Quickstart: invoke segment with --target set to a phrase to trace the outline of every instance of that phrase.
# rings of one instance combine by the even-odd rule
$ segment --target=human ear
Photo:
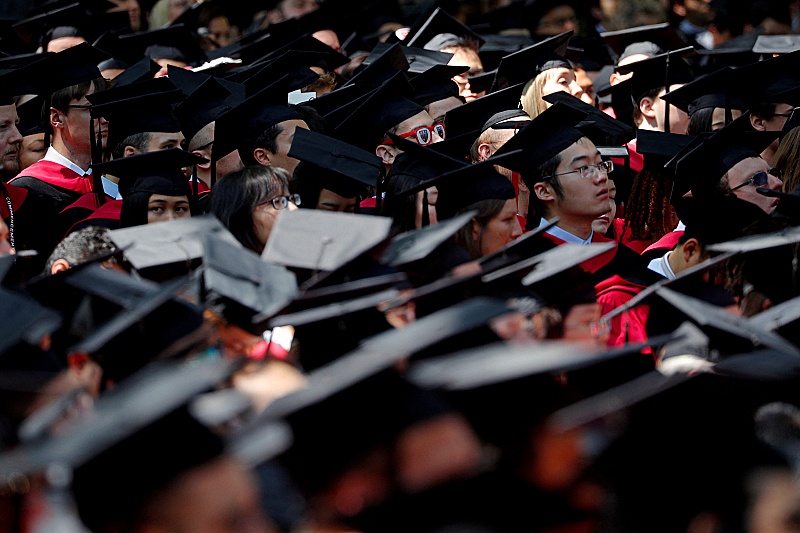
[[[553,190],[551,186],[545,182],[539,182],[534,184],[533,191],[537,198],[542,201],[555,201],[556,197]]]
[[[766,120],[762,116],[754,114],[750,114],[750,121],[753,128],[757,131],[766,131],[767,127],[766,126]]]
[[[481,235],[481,228],[480,224],[477,219],[473,217],[471,220],[472,228],[472,238],[473,242],[479,242]]]
[[[688,264],[693,256],[700,253],[701,248],[698,239],[691,238],[684,243],[683,248],[684,262]]]
[[[375,154],[382,159],[383,164],[392,164],[396,156],[395,152],[385,145],[380,145],[376,147]]]
[[[482,161],[488,159],[492,154],[491,144],[483,143],[478,146],[478,153]]]
[[[58,129],[63,128],[65,118],[60,111],[52,107],[50,109],[50,124],[53,129]]]
[[[65,259],[61,258],[56,260],[53,264],[51,268],[51,274],[55,274],[69,269],[69,263]]]
[[[640,111],[642,115],[650,119],[656,119],[656,113],[653,107],[653,98],[645,97],[640,101],[639,106]]]
[[[266,166],[271,165],[270,155],[269,151],[263,148],[256,148],[253,152],[253,156],[256,161],[259,165]]]

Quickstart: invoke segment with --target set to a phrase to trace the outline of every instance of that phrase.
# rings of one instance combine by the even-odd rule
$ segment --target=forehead
[[[426,112],[423,111],[402,121],[398,126],[397,131],[400,135],[421,126],[432,126],[434,121],[432,117]]]
[[[592,141],[584,136],[560,153],[561,159],[559,167],[570,167],[578,163],[585,164],[586,160],[594,160],[599,157],[598,150]]]
[[[728,173],[729,177],[733,179],[739,178],[748,179],[758,172],[767,171],[769,170],[769,166],[765,160],[760,157],[750,157],[739,162],[730,169]]]
[[[16,105],[10,105],[0,106],[0,120],[12,120],[16,121],[17,117]]]

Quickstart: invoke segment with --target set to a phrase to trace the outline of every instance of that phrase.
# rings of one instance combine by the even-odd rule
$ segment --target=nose
[[[297,204],[296,206],[293,202],[289,202],[286,209],[290,211],[293,211],[298,209]]]
[[[782,187],[783,183],[779,178],[773,175],[768,173],[768,181],[767,185],[771,190],[780,191]]]
[[[519,218],[515,216],[515,221],[513,226],[512,233],[511,232],[512,239],[515,239],[519,237],[523,232],[521,226],[519,222]]]
[[[583,94],[584,92],[582,88],[577,82],[578,81],[574,80],[569,84],[569,91],[571,95],[580,98]]]
[[[22,142],[23,138],[16,125],[13,125],[11,135],[8,141],[9,144],[19,144]]]
[[[441,142],[445,140],[434,130],[433,129],[432,135],[432,139],[431,144]]]

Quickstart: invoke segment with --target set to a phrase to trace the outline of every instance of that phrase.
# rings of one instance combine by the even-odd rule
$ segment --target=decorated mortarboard
[[[140,270],[151,267],[181,262],[186,263],[203,256],[203,240],[206,235],[213,233],[233,243],[237,242],[227,229],[214,217],[210,215],[199,216],[155,224],[150,224],[114,230],[109,233],[111,240],[120,248],[124,249],[124,256],[136,270]]]
[[[540,114],[508,141],[489,159],[521,150],[523,152],[504,162],[503,165],[521,173],[524,179],[526,173],[532,170],[582,138],[584,134],[576,128],[577,124],[586,117],[585,113],[562,104],[557,103]]]
[[[215,141],[213,149],[213,159],[218,160],[238,148],[240,157],[245,164],[255,164],[253,153],[256,140],[265,130],[281,122],[289,120],[301,120],[301,116],[287,104],[287,81],[283,78],[248,98],[217,119],[215,130]]]
[[[480,49],[485,40],[476,33],[450,15],[441,8],[437,8],[418,29],[412,28],[405,41],[405,45],[436,50],[440,50],[446,46],[451,46],[468,43]],[[443,34],[449,34],[455,36],[456,40],[452,43],[448,43],[443,40],[437,43],[431,43],[431,41]]]
[[[741,98],[729,93],[727,89],[734,80],[734,68],[726,67],[718,70],[712,74],[699,78],[660,97],[665,101],[686,112],[690,117],[698,110],[717,107],[727,110],[736,109],[742,111],[746,110],[745,102]]]
[[[37,96],[17,106],[17,112],[19,119],[17,126],[22,136],[38,134],[44,132],[44,127],[42,123],[41,116],[42,107],[44,103],[44,98]]]
[[[743,115],[729,125],[704,140],[697,146],[678,160],[675,168],[676,182],[674,194],[691,190],[695,197],[707,198],[714,195],[719,182],[730,169],[744,159],[760,157],[760,153],[766,148],[779,136],[780,132],[765,132],[743,131],[742,125],[749,126],[749,115]]]
[[[800,37],[796,35],[759,35],[754,46],[753,45],[752,51],[757,54],[768,54],[773,55],[784,54],[800,50]]]
[[[641,26],[616,31],[604,32],[599,35],[614,52],[617,56],[621,56],[627,47],[633,44],[647,42],[655,44],[661,51],[659,53],[675,50],[686,47],[687,43],[682,39],[678,35],[669,23],[665,23]]]
[[[667,87],[669,93],[669,86],[676,84],[685,84],[693,81],[694,77],[688,64],[683,58],[695,52],[691,46],[680,49],[653,56],[647,59],[618,67],[617,71],[624,74],[632,72],[633,76],[631,80],[631,93],[635,102],[639,101],[651,90]]]
[[[402,44],[396,43],[387,48],[379,55],[372,60],[365,68],[343,85],[343,87],[347,87],[351,85],[360,85],[375,89],[380,87],[390,80],[396,77],[398,73],[405,72],[409,69],[409,63],[402,49]]]
[[[411,80],[411,84],[414,89],[414,101],[423,107],[435,102],[451,97],[459,97],[459,90],[458,85],[453,81],[453,77],[463,73],[467,67],[449,66],[441,64],[430,68],[425,72],[416,76]]]
[[[635,134],[636,130],[617,120],[607,114],[575,97],[566,92],[559,91],[543,97],[545,101],[551,104],[561,103],[582,112],[586,114],[585,122],[590,122],[600,133],[600,139],[595,138],[591,135],[586,135],[598,145],[617,145],[626,143],[632,139]],[[576,127],[581,128],[580,123]]]
[[[145,57],[132,65],[114,79],[113,82],[114,87],[119,87],[131,85],[151,79],[158,73],[161,67],[149,58]]]
[[[183,173],[182,168],[191,166],[206,162],[207,160],[192,153],[179,149],[169,149],[156,151],[113,160],[91,166],[94,171],[118,177],[120,193],[124,198],[132,194],[143,192],[153,194],[162,194],[170,196],[191,195],[188,180]]]
[[[266,328],[253,320],[256,316],[261,321],[274,315],[289,304],[297,295],[297,285],[295,275],[284,267],[263,261],[259,256],[251,251],[214,236],[209,236],[204,242],[203,275],[203,283],[206,291],[210,291],[223,306],[222,315],[229,321],[244,329],[259,334]]]
[[[330,271],[334,270],[386,238],[390,230],[391,222],[389,218],[301,209],[294,211],[285,210],[277,217],[262,255],[263,259],[290,267],[319,271]]]
[[[314,166],[314,173],[323,173],[320,177],[321,183],[335,186],[335,182],[342,180],[348,183],[376,187],[382,166],[381,159],[373,154],[334,138],[304,129],[298,128],[295,133],[288,155],[309,164]]]
[[[503,57],[498,67],[494,82],[491,89],[493,92],[519,83],[526,83],[536,77],[539,73],[552,68],[572,68],[571,64],[564,57],[569,39],[573,36],[572,30],[541,41],[531,46],[509,55]]]
[[[189,29],[184,26],[178,25],[165,28],[139,32],[124,35],[119,38],[122,45],[138,52],[154,60],[163,59],[169,59],[186,63],[192,65],[198,65],[206,61],[206,56]]]
[[[522,85],[518,84],[492,93],[449,111],[445,117],[446,128],[449,136],[458,136],[466,133],[477,132],[476,136],[481,133],[481,129],[492,116],[499,112],[519,109]]]
[[[82,43],[58,53],[46,56],[39,61],[29,64],[18,71],[20,75],[31,88],[25,92],[32,94],[48,95],[60,89],[90,81],[102,77],[96,65],[110,56],[86,43]]]
[[[214,121],[232,108],[225,102],[232,94],[214,78],[209,78],[204,82],[193,92],[189,95],[174,109],[174,113],[180,124],[181,129],[188,144],[202,128]]]
[[[447,65],[452,58],[453,54],[409,46],[404,43],[400,48],[409,65],[408,72],[412,74],[420,74],[437,65]],[[368,66],[379,58],[385,51],[394,46],[387,43],[378,43],[362,64]],[[398,61],[401,65],[403,63]]]
[[[407,119],[425,111],[422,107],[409,99],[413,97],[413,91],[402,72],[398,72],[377,89],[368,95],[352,113],[335,127],[338,136],[348,142],[366,150],[373,150],[380,143],[387,132]]]

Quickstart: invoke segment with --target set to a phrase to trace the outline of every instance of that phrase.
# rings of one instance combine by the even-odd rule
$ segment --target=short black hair
[[[41,119],[46,132],[51,135],[54,133],[50,122],[50,107],[54,108],[64,113],[72,100],[79,100],[88,94],[93,87],[95,92],[100,92],[109,88],[109,82],[101,77],[92,80],[57,90],[51,95],[49,106],[46,101],[43,105]]]
[[[534,191],[534,184],[547,178],[554,192],[559,199],[563,197],[563,188],[560,183],[560,178],[555,175],[558,167],[562,160],[560,152],[529,172],[522,173],[521,176],[524,182],[531,192],[529,200],[529,208],[526,220],[526,231],[529,231],[537,227],[540,219],[545,215],[546,207],[545,203],[538,198]]]
[[[151,132],[141,132],[139,133],[133,134],[120,141],[112,150],[112,159],[119,159],[124,157],[124,151],[125,147],[130,146],[137,150],[140,153],[145,153],[151,138]]]

